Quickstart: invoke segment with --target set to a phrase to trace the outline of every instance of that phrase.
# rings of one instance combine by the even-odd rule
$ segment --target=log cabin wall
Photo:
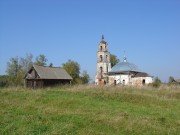
[[[44,84],[43,80],[29,79],[27,79],[26,82],[26,87],[29,88],[43,88]]]
[[[26,80],[26,87],[29,88],[41,88],[49,86],[62,85],[69,84],[72,82],[69,80],[54,80],[50,79],[52,80],[46,79],[42,80],[38,79],[30,79]]]

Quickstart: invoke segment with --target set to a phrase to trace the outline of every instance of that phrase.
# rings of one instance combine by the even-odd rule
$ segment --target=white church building
[[[95,80],[95,84],[98,85],[137,85],[139,86],[149,84],[153,82],[153,77],[148,74],[145,72],[143,72],[140,70],[138,68],[135,64],[129,62],[128,63],[126,57],[124,56],[124,61],[117,64],[111,68],[110,57],[110,53],[108,50],[108,44],[105,40],[104,42],[104,36],[102,36],[102,40],[100,42],[98,46],[97,58],[97,62],[96,66],[97,68]]]

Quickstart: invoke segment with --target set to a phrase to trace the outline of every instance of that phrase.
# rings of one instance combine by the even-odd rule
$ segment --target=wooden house
[[[51,67],[41,66],[33,65],[29,71],[26,74],[24,80],[25,78],[25,84],[27,88],[43,88],[43,87],[56,85],[63,84],[71,84],[72,78],[66,71],[65,69],[58,67]]]
[[[180,84],[180,79],[175,79],[171,82],[175,84]]]

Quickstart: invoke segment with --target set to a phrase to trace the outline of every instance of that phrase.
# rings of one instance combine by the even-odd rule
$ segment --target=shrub
[[[3,87],[8,86],[8,76],[4,75],[3,75],[1,76],[0,77],[0,87]]]
[[[158,88],[159,88],[161,84],[161,81],[157,76],[154,80],[154,82],[152,84],[153,87]]]

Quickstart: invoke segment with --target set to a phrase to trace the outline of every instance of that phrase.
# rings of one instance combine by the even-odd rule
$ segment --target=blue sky
[[[24,57],[29,53],[33,54],[34,58],[40,54],[44,54],[48,59],[48,63],[52,62],[54,66],[60,66],[70,59],[76,61],[80,64],[81,70],[87,70],[93,80],[96,72],[96,56],[98,45],[101,39],[102,34],[104,34],[105,39],[108,43],[110,53],[115,54],[122,61],[124,49],[126,52],[127,60],[137,65],[142,70],[154,76],[158,76],[163,81],[168,81],[169,76],[173,76],[176,78],[180,78],[180,0],[151,0],[147,1],[143,0],[130,0],[126,1],[120,0],[75,0],[14,0],[1,0],[0,3],[0,75],[6,74],[6,66],[9,59],[16,56],[20,57]]]

